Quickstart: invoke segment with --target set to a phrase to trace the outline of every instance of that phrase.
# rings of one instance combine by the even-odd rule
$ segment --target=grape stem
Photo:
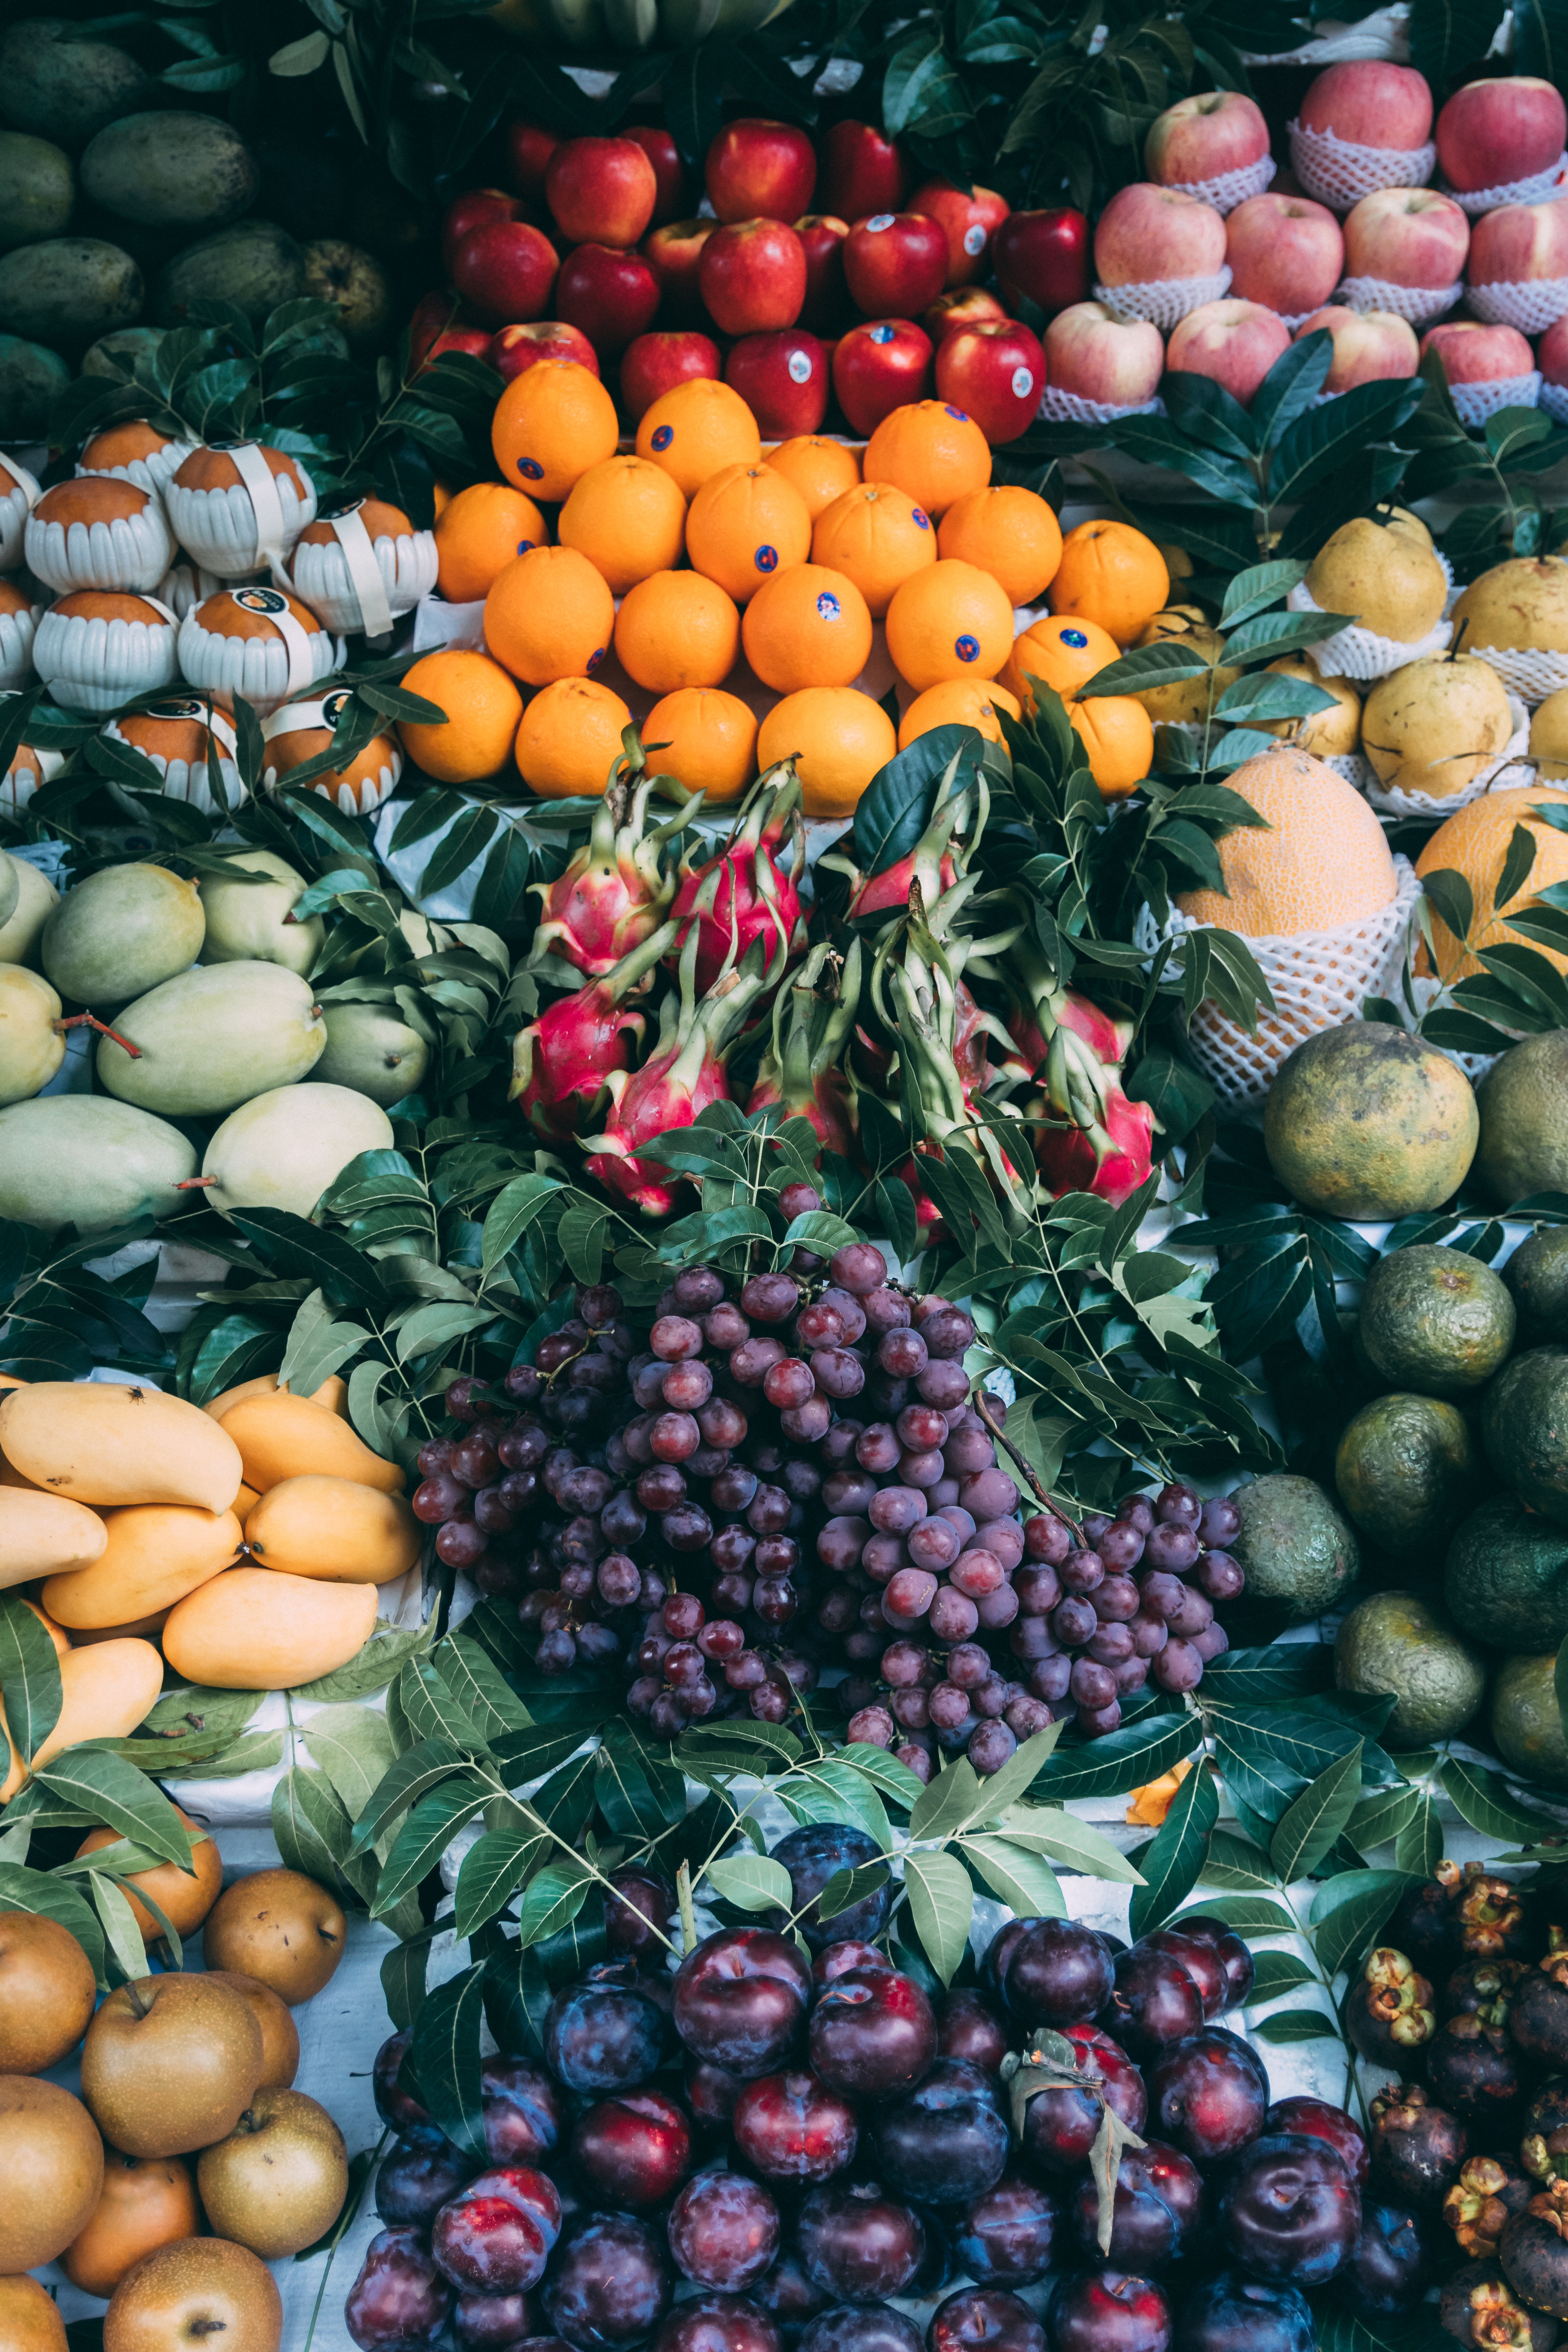
[[[1019,1448],[1008,1439],[1001,1424],[994,1418],[986,1402],[986,1392],[982,1389],[976,1391],[974,1400],[977,1413],[994,1442],[1004,1449],[1025,1477],[1036,1497],[1043,1506],[1064,1522],[1080,1549],[1086,1549],[1082,1529],[1065,1507],[1050,1495]]]

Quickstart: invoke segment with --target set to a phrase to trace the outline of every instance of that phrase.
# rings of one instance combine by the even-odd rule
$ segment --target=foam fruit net
[[[1538,404],[1549,414],[1556,423],[1568,425],[1568,387],[1542,381]]]
[[[1568,154],[1563,154],[1554,165],[1541,173],[1516,182],[1479,191],[1459,191],[1449,186],[1446,181],[1439,183],[1441,191],[1473,218],[1507,205],[1521,204],[1530,205],[1552,199],[1564,193],[1563,183],[1568,174]]]
[[[1531,709],[1568,685],[1568,654],[1551,650],[1499,648],[1471,645],[1467,638],[1465,649],[1489,663],[1498,673],[1509,691]]]
[[[1121,317],[1145,320],[1167,333],[1193,310],[1205,303],[1222,299],[1229,289],[1232,274],[1227,266],[1210,276],[1113,286],[1095,285],[1094,299]]]
[[[1454,308],[1466,289],[1458,280],[1447,287],[1436,289],[1405,287],[1372,278],[1360,277],[1344,278],[1331,299],[1359,312],[1390,311],[1416,327],[1426,326]]]
[[[1313,131],[1293,121],[1288,126],[1292,170],[1308,195],[1337,211],[1348,212],[1365,196],[1383,189],[1425,186],[1430,180],[1436,166],[1436,150],[1434,142],[1408,151],[1371,147],[1339,139],[1333,132]]]
[[[1131,415],[1163,413],[1163,404],[1158,398],[1128,406],[1100,403],[1061,388],[1047,386],[1043,393],[1037,415],[1037,421],[1100,425]]]
[[[1272,155],[1266,153],[1252,164],[1198,182],[1168,184],[1185,194],[1197,198],[1226,215],[1248,198],[1265,192],[1274,180],[1276,167]]]
[[[1479,428],[1491,416],[1509,407],[1534,407],[1538,404],[1542,379],[1537,370],[1528,373],[1508,378],[1450,385],[1449,390],[1458,415],[1467,428]]]
[[[1523,703],[1515,696],[1509,696],[1513,731],[1501,754],[1457,792],[1441,797],[1383,783],[1369,761],[1362,761],[1365,776],[1362,787],[1371,805],[1384,814],[1399,818],[1446,819],[1489,791],[1529,787],[1534,782],[1534,768],[1526,763],[1529,748],[1529,718]]]
[[[1451,624],[1443,619],[1424,638],[1413,644],[1402,644],[1354,625],[1339,629],[1310,648],[1321,673],[1365,680],[1382,677],[1411,662],[1443,651],[1451,640]],[[1286,600],[1289,610],[1310,613],[1321,610],[1302,582],[1291,589]]]
[[[1488,322],[1510,325],[1529,336],[1542,333],[1568,311],[1568,278],[1537,281],[1497,281],[1468,286],[1466,295],[1467,307],[1476,317]]]

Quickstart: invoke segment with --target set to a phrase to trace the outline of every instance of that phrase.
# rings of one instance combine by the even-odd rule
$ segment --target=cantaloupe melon
[[[50,1493],[87,1504],[179,1504],[223,1513],[232,1506],[241,1482],[240,1455],[232,1437],[194,1405],[150,1387],[119,1382],[39,1382],[0,1396],[0,1450],[14,1467]]]
[[[423,1532],[405,1499],[346,1478],[312,1474],[286,1478],[268,1489],[244,1524],[245,1545],[258,1566],[321,1581],[384,1584],[397,1579],[418,1561]]]
[[[405,1481],[401,1468],[371,1452],[348,1423],[325,1407],[283,1391],[247,1397],[225,1412],[221,1432],[238,1447],[245,1482],[263,1495],[282,1479],[314,1474],[348,1479],[387,1493],[402,1493]],[[0,1423],[0,1448],[5,1444]]]
[[[107,1510],[101,1517],[106,1531],[106,1548],[91,1566],[47,1579],[43,1604],[63,1626],[87,1629],[124,1623],[166,1610],[235,1559],[242,1539],[240,1521],[233,1512],[214,1513],[180,1506],[145,1505]]]
[[[369,1584],[331,1584],[253,1567],[225,1570],[174,1606],[162,1634],[164,1654],[174,1670],[191,1684],[225,1688],[285,1689],[329,1674],[355,1656],[373,1631],[376,1615],[376,1589]]]

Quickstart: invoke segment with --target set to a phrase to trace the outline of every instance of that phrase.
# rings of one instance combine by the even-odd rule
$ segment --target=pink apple
[[[596,376],[600,373],[597,357],[591,343],[576,327],[557,320],[504,326],[492,338],[488,355],[489,362],[508,382],[541,360],[569,360],[585,366]]]
[[[988,290],[977,286],[965,286],[942,294],[922,313],[921,324],[938,347],[945,336],[960,327],[1005,320],[1008,315],[1002,302]]]
[[[663,331],[640,334],[628,345],[620,361],[619,379],[622,404],[635,425],[655,400],[681,383],[694,379],[721,380],[721,358],[718,346],[710,337],[695,331]]]
[[[631,138],[583,137],[565,142],[551,155],[544,190],[551,213],[565,238],[574,243],[592,243],[626,249],[635,246],[650,226],[659,189],[654,165],[645,149]]]
[[[868,436],[892,409],[921,399],[927,395],[933,349],[929,339],[910,319],[889,319],[857,324],[838,340],[833,350],[832,373],[834,393],[853,432]]]
[[[441,251],[444,268],[450,274],[458,246],[473,229],[496,222],[510,222],[526,219],[526,206],[519,198],[501,190],[488,187],[467,190],[453,200],[443,217],[441,230]]]
[[[1220,90],[1182,99],[1158,116],[1146,136],[1143,163],[1150,181],[1167,186],[1198,184],[1253,166],[1269,152],[1269,133],[1263,112],[1252,100],[1235,90]]]
[[[1325,393],[1339,394],[1373,381],[1409,378],[1415,373],[1420,352],[1414,329],[1395,313],[1377,311],[1359,313],[1341,305],[1328,305],[1313,312],[1299,328],[1293,340],[1300,341],[1313,331],[1327,331],[1332,339],[1333,360],[1322,388]]]
[[[1083,300],[1089,289],[1089,226],[1085,215],[1068,206],[1013,212],[993,236],[992,258],[1000,294],[1015,309],[1029,301],[1048,314]]]
[[[672,221],[653,231],[640,248],[659,287],[661,313],[668,321],[698,321],[703,315],[699,273],[701,250],[718,226],[711,218]]]
[[[513,188],[521,195],[542,195],[551,157],[562,142],[558,135],[544,127],[520,118],[509,122],[506,132],[509,178]]]
[[[699,264],[699,285],[707,310],[723,334],[742,335],[787,328],[797,320],[805,297],[807,281],[805,250],[796,232],[784,220],[761,216],[724,224],[705,243]]]
[[[1520,331],[1510,326],[1467,321],[1446,321],[1431,329],[1421,338],[1420,353],[1435,348],[1440,356],[1446,378],[1450,384],[1468,384],[1510,379],[1531,373],[1536,363],[1529,342]]]
[[[948,247],[947,287],[951,289],[977,281],[988,273],[987,248],[995,231],[1007,217],[1011,207],[995,191],[975,185],[968,195],[951,182],[933,178],[922,184],[909,200],[909,210],[936,220],[945,232]]]
[[[1121,319],[1099,302],[1084,301],[1062,310],[1046,329],[1043,348],[1049,386],[1113,408],[1139,406],[1154,398],[1164,366],[1164,343],[1159,330],[1148,321]]]
[[[492,327],[538,319],[548,310],[559,261],[553,247],[539,229],[522,221],[493,219],[470,230],[459,242],[453,256],[451,274],[457,289],[479,317]]]
[[[1213,206],[1179,190],[1136,182],[1119,190],[1103,211],[1094,235],[1093,251],[1097,282],[1110,287],[1213,276],[1225,266],[1226,255],[1226,220]]]
[[[719,221],[727,224],[761,217],[788,223],[809,210],[816,178],[816,158],[808,134],[795,125],[767,119],[741,118],[723,126],[709,148],[704,169],[706,190]]]
[[[1024,433],[1034,420],[1047,380],[1046,358],[1038,339],[1020,321],[991,321],[955,328],[938,346],[935,360],[936,397],[971,415],[993,446],[1011,441]]]
[[[1173,328],[1166,350],[1166,370],[1204,375],[1215,381],[1244,406],[1248,406],[1270,369],[1290,345],[1290,332],[1279,314],[1258,303],[1228,298],[1198,306]]]
[[[903,150],[870,124],[850,119],[834,124],[819,138],[816,200],[824,211],[852,221],[883,211],[898,212],[903,204],[913,176]]]
[[[1536,363],[1546,382],[1560,387],[1568,385],[1568,315],[1552,324],[1540,339],[1536,347]]]
[[[746,336],[733,343],[724,362],[724,381],[746,400],[764,440],[781,440],[817,432],[826,415],[832,384],[828,348],[814,335],[798,328]]]
[[[817,214],[804,215],[793,225],[805,254],[806,290],[798,323],[818,335],[836,332],[847,312],[847,299],[843,273],[842,250],[850,232],[848,223],[837,215]]]
[[[940,224],[922,214],[876,214],[855,223],[843,248],[845,278],[851,299],[864,316],[900,315],[908,319],[928,307],[947,284],[948,240]]]
[[[1469,223],[1460,207],[1451,199],[1429,189],[1382,189],[1362,199],[1350,213],[1343,226],[1347,277],[1370,278],[1414,289],[1438,290],[1462,278],[1469,241]]]
[[[1472,227],[1467,275],[1474,286],[1568,278],[1568,199],[1555,199],[1537,204],[1502,205],[1484,215]]]
[[[1563,152],[1568,133],[1568,110],[1559,90],[1548,80],[1522,76],[1481,79],[1466,84],[1447,101],[1438,116],[1436,133],[1439,167],[1447,184],[1466,194],[1509,184],[1552,169]]]
[[[1232,294],[1287,315],[1297,315],[1326,302],[1343,274],[1344,244],[1340,226],[1331,211],[1310,199],[1266,193],[1246,200],[1229,214],[1226,222],[1226,257],[1232,271]]]
[[[1406,151],[1420,149],[1431,137],[1433,113],[1432,94],[1425,77],[1414,68],[1382,60],[1367,59],[1332,65],[1313,80],[1301,104],[1298,120],[1305,129],[1331,132],[1342,141],[1377,149]]]
[[[589,242],[576,247],[563,264],[556,288],[556,305],[562,320],[582,330],[602,360],[613,360],[650,326],[658,308],[658,285],[651,268],[639,253]]]

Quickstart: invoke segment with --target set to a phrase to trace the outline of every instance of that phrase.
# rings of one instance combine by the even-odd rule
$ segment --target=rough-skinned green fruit
[[[363,1151],[392,1147],[393,1128],[384,1112],[363,1095],[345,1087],[311,1080],[263,1092],[236,1109],[213,1134],[203,1164],[203,1175],[218,1180],[205,1193],[209,1204],[226,1216],[247,1207],[276,1207],[307,1218],[349,1161]]]
[[[120,382],[132,379],[139,358],[153,356],[168,330],[157,327],[134,326],[117,331],[98,340],[84,354],[80,364],[81,373]]]
[[[1479,1123],[1474,1094],[1466,1077],[1442,1054],[1388,1024],[1352,1021],[1315,1033],[1291,1052],[1274,1077],[1264,1109],[1264,1142],[1273,1171],[1304,1206],[1336,1217],[1380,1222],[1437,1207],[1461,1184],[1475,1154]]]
[[[428,1045],[392,1006],[370,1003],[329,1003],[324,1009],[328,1043],[316,1072],[321,1080],[356,1090],[384,1108],[395,1107],[419,1087],[428,1065]]]
[[[1503,1206],[1541,1193],[1568,1191],[1568,1132],[1563,1120],[1568,1108],[1568,1031],[1561,1028],[1534,1034],[1501,1055],[1480,1084],[1477,1096],[1481,1132],[1474,1168],[1491,1196]]]
[[[16,1104],[0,1114],[0,1218],[15,1220],[51,1234],[68,1223],[84,1234],[109,1231],[145,1211],[161,1219],[190,1206],[198,1196],[175,1189],[196,1171],[196,1151],[182,1134],[165,1121],[102,1096],[65,1094]]]
[[[81,159],[81,184],[86,195],[113,215],[144,226],[215,230],[237,218],[255,199],[260,175],[245,142],[230,124],[217,116],[173,110],[139,113],[109,125],[90,142]]]
[[[319,239],[307,243],[301,250],[307,294],[333,303],[339,312],[339,322],[350,345],[375,341],[390,318],[392,295],[387,276],[375,257],[363,248],[338,239]]]
[[[200,886],[207,929],[200,960],[208,964],[246,960],[276,963],[302,976],[309,973],[324,946],[325,928],[321,917],[310,916],[292,925],[284,920],[308,887],[306,879],[276,853],[247,847],[228,862],[229,873],[204,876]],[[269,881],[247,882],[237,877],[246,872],[268,875]]]
[[[64,998],[90,1008],[120,1004],[142,996],[194,962],[202,947],[205,922],[198,886],[148,862],[105,867],[68,891],[46,921],[42,944],[42,969]]]
[[[1506,1360],[1514,1339],[1518,1316],[1504,1282],[1485,1264],[1466,1253],[1439,1245],[1422,1244],[1394,1251],[1375,1264],[1363,1289],[1358,1330],[1359,1343],[1374,1372],[1395,1388],[1458,1400],[1482,1387]]]
[[[63,1014],[59,997],[47,981],[20,965],[0,965],[0,1106],[16,1103],[36,1096],[57,1074],[65,1056],[65,1042],[57,1026]]]
[[[1487,1498],[1456,1530],[1444,1564],[1444,1603],[1461,1633],[1504,1651],[1557,1645],[1568,1633],[1568,1533],[1525,1508],[1516,1496],[1504,1494]]]
[[[7,863],[14,867],[18,891],[11,914],[0,928],[0,962],[24,964],[35,970],[40,969],[42,934],[51,909],[59,903],[59,894],[53,884],[28,860],[7,855]]]
[[[100,1083],[119,1098],[170,1118],[217,1116],[273,1087],[290,1086],[310,1073],[325,1045],[325,1025],[306,982],[282,967],[263,962],[236,962],[198,968],[164,982],[120,1013],[113,1026],[140,1051],[134,1059],[110,1038],[100,1039],[96,1065]]]
[[[1492,1738],[1500,1756],[1521,1777],[1554,1787],[1568,1787],[1568,1748],[1554,1687],[1555,1651],[1541,1654],[1523,1654],[1508,1657],[1496,1673],[1489,1717]]]
[[[1542,1343],[1568,1343],[1568,1226],[1538,1230],[1519,1246],[1502,1269],[1502,1280],[1516,1303],[1519,1339],[1526,1347]]]
[[[1230,1549],[1246,1571],[1250,1596],[1287,1603],[1291,1622],[1306,1622],[1331,1609],[1360,1572],[1360,1549],[1354,1530],[1322,1487],[1310,1478],[1287,1474],[1268,1475],[1237,1491],[1233,1497],[1241,1517],[1241,1528]]]
[[[77,37],[78,27],[60,18],[33,17],[16,22],[0,40],[0,115],[17,128],[77,151],[107,124],[147,103],[158,86],[127,51],[97,39]]]
[[[158,276],[152,308],[158,320],[170,326],[185,322],[192,303],[215,299],[233,302],[258,324],[279,304],[299,297],[305,289],[300,247],[276,224],[251,218],[186,247]]]
[[[12,334],[0,333],[0,443],[23,444],[47,438],[50,410],[55,398],[71,381],[71,368],[55,351]]]
[[[1481,1404],[1481,1433],[1488,1457],[1500,1482],[1513,1488],[1523,1503],[1560,1527],[1568,1527],[1568,1349],[1542,1347],[1516,1353],[1489,1385]]]
[[[1377,1592],[1348,1612],[1339,1630],[1334,1647],[1334,1680],[1338,1689],[1372,1696],[1393,1693],[1399,1702],[1379,1739],[1394,1750],[1422,1747],[1457,1736],[1470,1720],[1482,1701],[1486,1680],[1485,1664],[1442,1614],[1412,1591]]]
[[[1396,1392],[1373,1401],[1353,1417],[1342,1433],[1335,1457],[1335,1483],[1340,1501],[1363,1535],[1395,1559],[1426,1561],[1440,1552],[1458,1519],[1473,1507],[1489,1482],[1467,1422],[1454,1404],[1420,1395]]]
[[[62,149],[47,141],[18,131],[0,131],[0,251],[63,234],[68,226],[75,195],[75,174],[69,156]]]
[[[142,274],[132,257],[118,246],[96,238],[62,236],[21,247],[0,257],[0,327],[11,334],[49,345],[78,348],[134,320],[143,306],[144,288]]]

